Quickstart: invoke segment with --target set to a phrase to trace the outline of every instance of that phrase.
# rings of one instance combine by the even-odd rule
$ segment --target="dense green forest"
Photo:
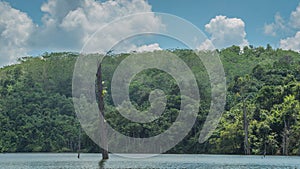
[[[242,50],[237,45],[218,51],[225,70],[227,81],[227,97],[225,109],[218,127],[209,140],[202,144],[198,143],[199,133],[208,112],[210,103],[210,86],[207,73],[199,58],[192,50],[183,49],[169,50],[178,56],[189,66],[196,77],[201,95],[201,105],[195,125],[188,135],[175,147],[167,153],[207,153],[230,154],[265,154],[300,155],[300,54],[296,52],[272,49],[269,45],[265,48],[261,47],[246,47]],[[74,66],[79,54],[71,53],[47,53],[38,57],[25,57],[18,60],[18,64],[0,68],[0,152],[73,152],[77,151],[79,136],[80,126],[75,114],[72,99],[72,78]],[[140,72],[130,83],[130,99],[137,109],[144,110],[150,106],[148,99],[150,92],[155,89],[162,89],[166,94],[168,100],[165,111],[157,121],[147,124],[134,123],[122,117],[114,107],[110,90],[110,82],[115,69],[118,65],[129,54],[111,54],[104,59],[102,66],[104,84],[107,91],[105,95],[105,117],[108,123],[120,132],[132,137],[148,137],[156,135],[167,129],[177,117],[180,107],[180,91],[174,79],[163,71],[152,69]],[[100,152],[99,147],[92,142],[84,132],[81,137],[81,147],[83,152]]]

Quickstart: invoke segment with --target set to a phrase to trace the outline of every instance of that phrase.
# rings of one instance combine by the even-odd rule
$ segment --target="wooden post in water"
[[[109,158],[108,153],[108,146],[106,130],[105,125],[104,112],[104,108],[103,91],[102,77],[101,62],[98,67],[96,77],[97,77],[96,82],[96,95],[98,96],[97,98],[99,111],[101,114],[103,118],[101,119],[100,120],[100,134],[101,132],[100,138],[102,141],[104,147],[101,147],[102,151],[102,159],[104,160]]]
[[[81,128],[79,125],[79,131],[78,144],[78,157],[77,155],[78,159],[80,158],[81,144]]]

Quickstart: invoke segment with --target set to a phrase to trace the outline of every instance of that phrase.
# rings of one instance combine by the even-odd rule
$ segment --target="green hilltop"
[[[208,113],[211,99],[210,85],[207,72],[201,61],[192,50],[182,49],[168,51],[178,56],[190,67],[196,78],[201,96],[201,104],[195,125],[185,138],[177,145],[166,153],[203,153],[226,154],[265,154],[300,155],[300,53],[278,49],[272,49],[268,44],[267,48],[259,47],[246,47],[242,50],[237,45],[217,51],[223,64],[227,81],[227,97],[225,109],[217,129],[205,143],[198,143],[199,134]],[[0,152],[77,152],[80,126],[74,110],[72,99],[72,80],[74,65],[79,55],[75,53],[47,53],[41,56],[20,58],[17,64],[0,68]],[[120,62],[130,54],[112,54],[104,58],[102,65],[104,85],[107,91],[105,95],[105,117],[107,121],[114,129],[128,136],[145,138],[157,135],[170,127],[178,115],[181,101],[179,88],[173,78],[165,72],[155,69],[145,70],[136,75],[130,84],[129,91],[132,104],[139,110],[145,110],[150,106],[149,99],[150,92],[155,89],[160,89],[164,91],[168,100],[164,113],[155,121],[143,124],[130,121],[120,115],[114,106],[111,96],[110,85],[113,73]],[[83,152],[100,152],[99,147],[91,141],[89,137],[83,133],[81,137],[81,148]]]

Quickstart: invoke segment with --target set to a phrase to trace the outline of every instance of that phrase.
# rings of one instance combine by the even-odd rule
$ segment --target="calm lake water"
[[[23,154],[20,153],[16,154],[0,154],[0,168],[3,169],[99,169],[104,168],[108,169],[113,168],[164,168],[216,168],[237,169],[243,168],[248,169],[259,169],[263,168],[278,169],[286,168],[291,169],[300,169],[300,157],[267,156],[264,158],[261,156],[249,156],[227,155],[170,155],[166,154],[144,159],[132,159],[122,157],[115,155],[111,155],[109,160],[101,164],[99,162],[102,155],[96,154],[82,154],[80,159],[77,158],[77,154]]]

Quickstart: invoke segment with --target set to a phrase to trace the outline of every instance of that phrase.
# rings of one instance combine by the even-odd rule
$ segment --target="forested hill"
[[[274,50],[268,44],[268,48],[258,47],[246,47],[241,51],[239,47],[235,46],[218,51],[225,70],[227,81],[227,101],[224,113],[217,129],[209,140],[202,144],[198,143],[199,133],[209,108],[210,102],[210,88],[207,73],[199,58],[190,50],[175,50],[171,51],[182,59],[190,67],[198,82],[201,95],[201,107],[194,127],[185,139],[167,153],[200,153],[243,154],[247,152],[253,154],[271,154],[300,155],[300,54],[292,51]],[[17,64],[0,68],[0,152],[72,152],[77,151],[80,126],[75,114],[72,101],[72,78],[74,65],[78,55],[73,53],[53,53],[35,57],[20,58]],[[130,122],[121,116],[114,107],[110,94],[110,82],[114,71],[118,65],[129,54],[118,54],[105,57],[103,64],[103,81],[108,93],[105,96],[105,116],[109,124],[120,132],[133,137],[148,137],[156,135],[167,129],[177,117],[180,107],[180,94],[179,89],[172,77],[164,72],[154,69],[143,71],[134,78],[130,86],[130,99],[139,110],[146,110],[150,105],[148,100],[150,92],[155,89],[161,89],[166,93],[168,101],[165,111],[159,119],[153,123],[146,124]],[[81,137],[81,143],[82,151],[91,152],[98,152],[99,148],[83,133]]]

